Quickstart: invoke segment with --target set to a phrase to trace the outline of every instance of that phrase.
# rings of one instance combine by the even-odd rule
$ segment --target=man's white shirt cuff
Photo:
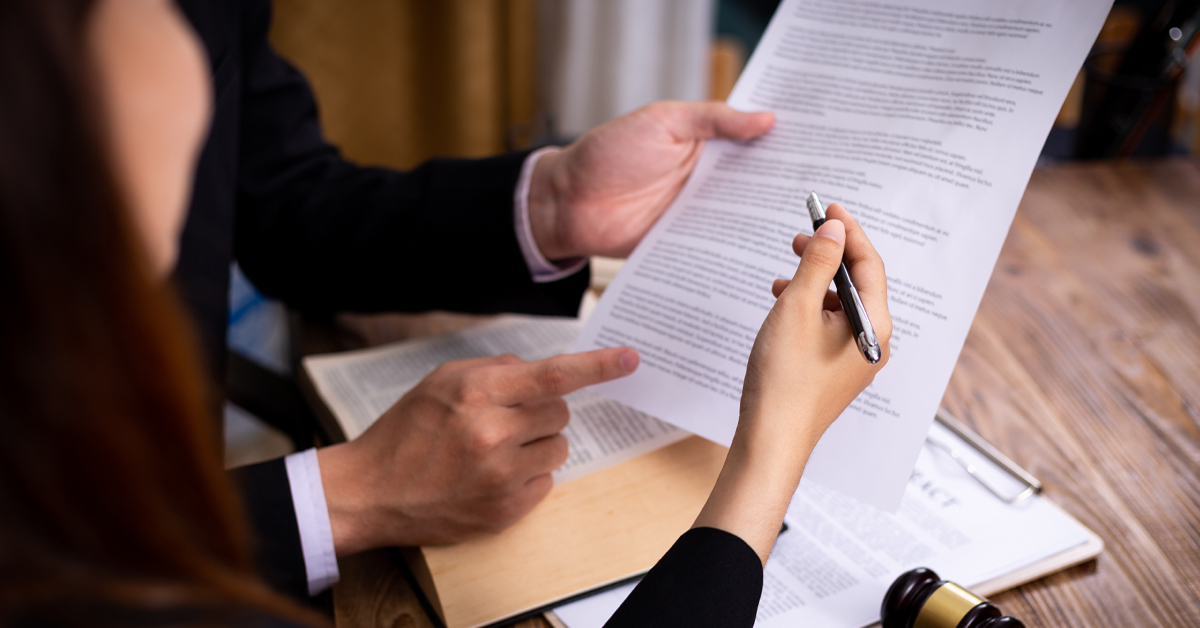
[[[286,456],[285,464],[292,495],[306,570],[310,596],[316,595],[336,583],[340,578],[329,514],[322,482],[316,448]]]
[[[533,173],[537,163],[543,155],[562,150],[556,147],[546,147],[535,151],[528,156],[523,165],[514,196],[514,220],[517,239],[533,281],[537,283],[553,282],[571,275],[582,269],[588,263],[586,258],[567,260],[557,264],[550,261],[542,254],[533,237],[529,214],[529,197]]]

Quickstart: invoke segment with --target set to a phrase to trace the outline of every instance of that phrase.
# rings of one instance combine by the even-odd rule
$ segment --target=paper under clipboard
[[[878,606],[892,580],[900,573],[916,566],[932,566],[938,573],[986,597],[1095,558],[1103,551],[1103,540],[1040,494],[1042,484],[947,412],[941,409],[913,474],[899,512],[892,516],[816,485],[803,485],[787,515],[788,531],[781,536],[766,569],[757,625],[766,628],[801,625],[834,628],[858,628],[878,622]],[[555,609],[550,622],[564,628],[599,628],[635,585],[631,583]]]

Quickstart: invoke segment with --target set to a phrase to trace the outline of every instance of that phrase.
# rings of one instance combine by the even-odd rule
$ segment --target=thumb
[[[679,108],[665,117],[671,129],[671,133],[678,139],[685,140],[716,138],[738,140],[752,139],[765,133],[774,125],[774,114],[767,112],[759,112],[751,113],[738,111],[721,102],[661,103],[664,107]]]
[[[784,295],[792,294],[794,299],[798,298],[802,307],[820,310],[829,287],[842,261],[846,236],[845,226],[841,221],[832,219],[825,222],[814,234],[805,247],[797,270],[791,282],[784,291]]]

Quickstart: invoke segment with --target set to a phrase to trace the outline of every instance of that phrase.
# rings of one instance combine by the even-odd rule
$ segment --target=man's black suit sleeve
[[[292,495],[284,458],[269,461],[236,469],[230,473],[241,490],[245,508],[255,539],[255,561],[264,580],[275,590],[298,600],[308,600],[308,579]]]
[[[359,167],[347,162],[323,139],[313,95],[305,78],[272,50],[267,41],[271,3],[255,0],[244,4],[242,39],[243,74],[240,125],[235,254],[248,276],[261,290],[296,307],[312,311],[420,311],[436,309],[470,312],[512,311],[573,316],[588,281],[587,271],[548,285],[533,283],[518,244],[513,223],[513,195],[526,153],[477,160],[436,159],[407,172]]]
[[[604,628],[669,628],[685,626],[691,628],[750,628],[754,624],[763,583],[762,565],[756,553],[740,537],[716,528],[696,528],[685,533],[647,574],[606,624]]]

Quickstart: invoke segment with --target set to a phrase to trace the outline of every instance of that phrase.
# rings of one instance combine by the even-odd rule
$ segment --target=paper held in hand
[[[890,363],[826,433],[809,462],[804,476],[866,502],[894,512],[943,394],[1024,189],[1052,123],[1110,7],[1112,0],[1014,1],[952,0],[882,3],[847,0],[783,0],[728,102],[737,109],[775,111],[777,124],[765,137],[746,143],[711,141],[688,183],[608,288],[574,347],[579,351],[626,344],[639,350],[643,364],[633,376],[595,387],[603,395],[727,446],[735,431],[743,376],[755,334],[774,301],[769,291],[773,278],[791,278],[798,262],[789,245],[797,232],[812,233],[803,199],[815,189],[826,202],[840,202],[856,216],[886,262],[893,327]]]

